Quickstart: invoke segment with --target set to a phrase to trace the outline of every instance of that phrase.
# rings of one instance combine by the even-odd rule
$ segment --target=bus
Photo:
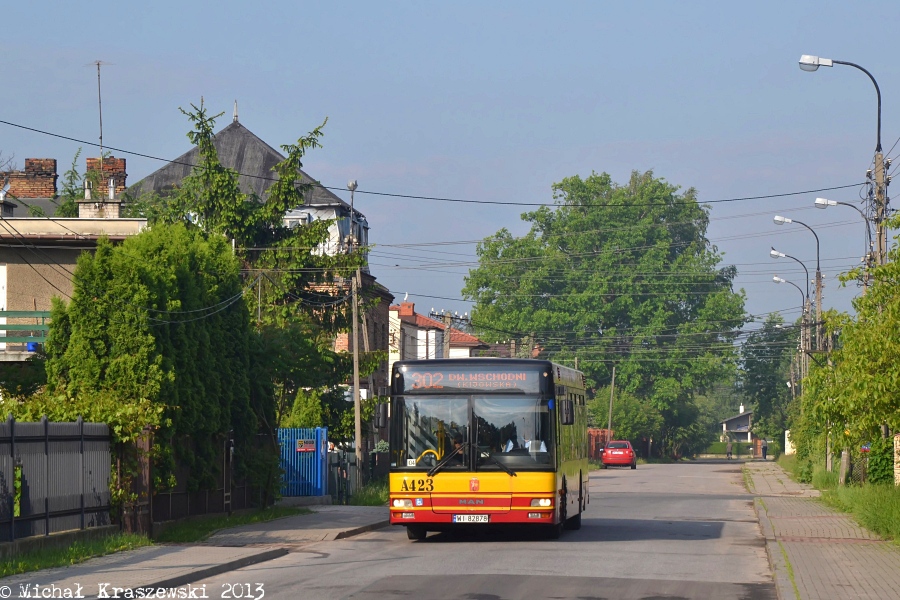
[[[544,530],[551,538],[559,538],[562,529],[580,529],[582,513],[589,502],[589,475],[585,379],[580,371],[544,360],[488,358],[397,361],[393,364],[388,411],[390,443],[389,506],[391,524],[405,526],[410,540],[423,540],[430,531],[449,531],[461,526],[524,525]]]

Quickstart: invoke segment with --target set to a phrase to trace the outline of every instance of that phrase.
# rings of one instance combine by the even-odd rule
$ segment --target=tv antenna
[[[102,109],[101,86],[101,66],[107,66],[111,64],[100,60],[97,60],[85,66],[96,66],[97,70],[98,96],[98,104],[100,133],[99,138],[100,155],[99,160],[100,179],[103,180],[103,145],[102,122]]]

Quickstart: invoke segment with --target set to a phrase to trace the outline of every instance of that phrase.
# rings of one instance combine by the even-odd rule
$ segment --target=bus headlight
[[[401,508],[408,508],[413,506],[412,499],[394,499],[392,503],[394,507]]]
[[[548,507],[552,506],[552,500],[548,498],[542,498],[538,499],[531,499],[531,507]]]

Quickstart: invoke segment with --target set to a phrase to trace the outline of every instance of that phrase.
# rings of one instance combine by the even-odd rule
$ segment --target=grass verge
[[[256,523],[265,522],[285,517],[306,514],[313,512],[305,508],[291,507],[271,507],[244,514],[221,515],[193,518],[170,525],[156,537],[155,541],[163,543],[192,543],[204,540],[219,530]]]
[[[0,578],[43,569],[74,565],[94,557],[101,556],[121,551],[130,550],[151,544],[150,540],[145,536],[134,534],[117,533],[104,538],[82,542],[75,542],[69,546],[57,549],[47,548],[24,553],[13,558],[0,562]]]
[[[891,484],[867,484],[862,486],[854,486],[836,487],[824,492],[822,498],[823,502],[841,511],[849,513],[864,527],[884,538],[891,539],[896,543],[900,544],[900,489]]]
[[[350,504],[358,506],[386,506],[389,500],[389,487],[387,478],[382,478],[368,483],[355,493],[350,499]]]

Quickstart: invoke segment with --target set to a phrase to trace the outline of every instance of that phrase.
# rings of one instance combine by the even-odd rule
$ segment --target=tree
[[[742,390],[749,405],[753,407],[754,415],[754,429],[758,436],[782,440],[788,425],[790,406],[792,399],[791,388],[786,385],[790,378],[790,369],[791,357],[796,347],[799,327],[785,327],[783,319],[780,315],[772,314],[766,320],[761,328],[751,333],[741,348],[742,367],[741,376]]]
[[[267,201],[240,192],[237,172],[221,164],[214,142],[215,120],[219,115],[209,115],[202,101],[183,112],[194,126],[187,138],[199,149],[199,162],[172,195],[162,198],[144,198],[129,201],[134,210],[141,210],[152,223],[192,222],[205,231],[232,240],[245,273],[259,276],[254,295],[248,297],[248,305],[256,320],[258,356],[256,384],[261,394],[270,394],[275,400],[275,412],[261,422],[274,441],[278,424],[294,422],[303,414],[305,426],[327,425],[334,435],[339,434],[348,404],[329,400],[343,395],[338,386],[348,379],[353,366],[348,355],[332,351],[335,334],[350,329],[350,297],[346,282],[365,259],[360,251],[332,256],[315,250],[328,239],[328,221],[317,221],[301,227],[286,227],[283,221],[286,212],[304,204],[304,196],[312,192],[312,184],[302,182],[301,168],[307,151],[321,147],[324,122],[294,143],[281,146],[286,158],[273,168],[274,183],[269,187]],[[301,394],[324,401],[318,410],[295,411],[293,406]],[[374,352],[362,357],[363,375],[375,369],[384,356]],[[322,416],[319,423],[311,416]]]
[[[635,447],[641,447],[640,441],[651,439],[660,439],[663,426],[663,419],[658,410],[648,402],[642,400],[626,391],[618,390],[613,400],[613,413],[612,422],[615,439],[625,439],[631,441]],[[609,422],[609,387],[599,389],[597,395],[587,404],[591,423],[595,426],[605,428]]]
[[[504,228],[478,245],[479,266],[470,272],[462,293],[475,303],[472,320],[480,335],[489,341],[534,332],[542,349],[556,360],[579,364],[594,389],[609,381],[613,363],[624,389],[653,406],[663,416],[662,443],[674,454],[694,432],[693,425],[698,415],[693,396],[733,372],[736,355],[733,340],[744,321],[743,293],[734,293],[731,285],[737,270],[732,266],[718,267],[722,257],[706,238],[709,209],[698,204],[693,188],[679,194],[679,189],[649,172],[634,172],[626,186],[616,185],[608,174],[593,174],[584,180],[574,175],[553,186],[556,208],[544,207],[521,216],[532,228],[523,238],[515,238]]]

